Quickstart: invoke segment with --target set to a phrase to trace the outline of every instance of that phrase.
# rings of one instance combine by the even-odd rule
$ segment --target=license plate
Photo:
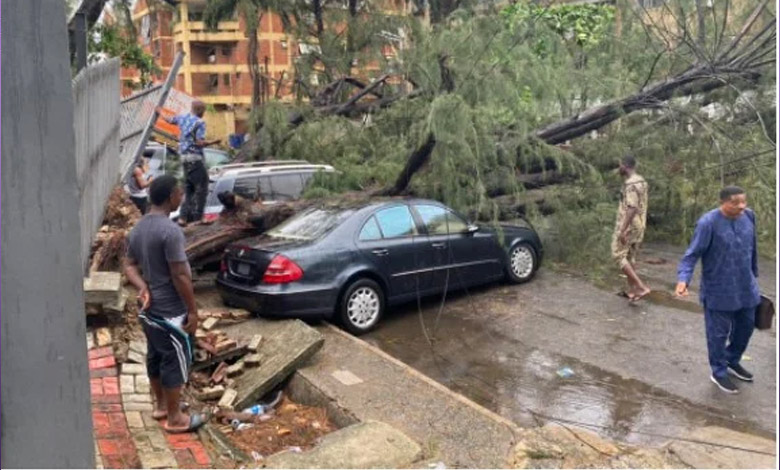
[[[236,269],[237,274],[248,276],[250,273],[251,267],[249,264],[245,263],[238,263]]]

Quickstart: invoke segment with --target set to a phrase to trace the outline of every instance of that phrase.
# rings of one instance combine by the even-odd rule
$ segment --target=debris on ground
[[[121,267],[121,261],[126,249],[126,235],[142,216],[121,185],[114,188],[110,195],[104,214],[103,224],[96,235],[91,248],[91,255],[90,272],[99,271],[119,271]]]
[[[235,446],[250,455],[269,456],[278,452],[294,449],[298,452],[311,448],[316,444],[319,438],[335,430],[335,426],[328,420],[326,409],[306,406],[292,402],[289,398],[283,397],[274,414],[270,419],[262,420],[260,416],[250,415],[253,419],[249,424],[253,426],[234,430],[232,426],[223,424],[220,429],[230,440]]]

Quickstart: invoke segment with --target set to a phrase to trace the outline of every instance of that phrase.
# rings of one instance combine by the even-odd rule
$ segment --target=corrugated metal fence
[[[106,203],[111,191],[119,181],[120,162],[119,157],[120,125],[120,82],[119,78],[120,60],[115,58],[84,68],[73,80],[73,89],[75,146],[76,166],[80,199],[81,251],[82,265],[85,269],[88,262],[91,242],[102,222]]]

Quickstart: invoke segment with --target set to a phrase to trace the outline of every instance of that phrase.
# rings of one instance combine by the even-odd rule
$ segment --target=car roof
[[[226,178],[242,176],[248,176],[265,175],[283,172],[291,172],[314,171],[320,170],[327,172],[335,172],[335,170],[331,165],[308,164],[281,164],[277,165],[270,165],[263,167],[233,169],[218,173],[214,176],[221,178]]]

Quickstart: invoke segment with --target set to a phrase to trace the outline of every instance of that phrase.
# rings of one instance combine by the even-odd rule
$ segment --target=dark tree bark
[[[423,144],[410,155],[404,168],[399,175],[393,187],[378,192],[377,195],[388,196],[396,196],[402,193],[407,187],[413,175],[423,166],[427,163],[436,143],[433,134],[429,134]]]

